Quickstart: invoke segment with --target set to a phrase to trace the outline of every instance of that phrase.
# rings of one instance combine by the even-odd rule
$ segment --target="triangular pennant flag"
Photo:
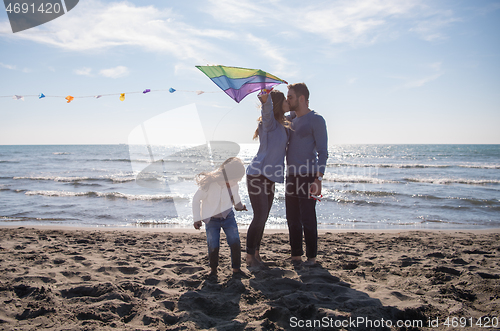
[[[102,97],[102,95],[96,95],[95,98],[98,99]]]
[[[169,91],[170,93],[174,93],[176,90],[172,88],[170,88]]]
[[[149,89],[145,89],[143,92],[143,94],[145,94],[151,92],[151,90]]]
[[[14,100],[20,100],[24,101],[24,97],[23,96],[15,95],[13,97]]]
[[[197,96],[198,95],[200,95],[206,92],[203,91],[196,91]]]
[[[124,101],[125,99],[125,93],[121,93],[120,96],[120,101]]]
[[[67,103],[70,103],[74,98],[75,97],[69,95],[69,97],[68,95],[65,99],[67,100]]]
[[[39,99],[45,98],[45,95],[42,93],[39,94]]]

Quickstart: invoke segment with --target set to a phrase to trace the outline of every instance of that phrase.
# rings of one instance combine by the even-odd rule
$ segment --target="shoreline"
[[[75,230],[84,231],[126,231],[149,232],[183,233],[190,234],[205,233],[205,225],[199,230],[192,228],[156,227],[132,227],[126,226],[120,227],[109,226],[111,227],[89,226],[57,225],[0,225],[0,229],[12,229],[23,228],[27,229],[31,228],[41,230],[66,230],[71,231]],[[481,229],[318,229],[318,234],[334,233],[347,233],[351,232],[356,233],[377,233],[375,234],[388,233],[427,232],[458,233],[475,233],[479,234],[496,233],[500,233],[500,228],[483,228]],[[288,228],[278,229],[266,229],[264,231],[265,234],[283,233],[288,234]],[[239,228],[239,234],[246,234],[247,231],[247,227],[243,228]]]

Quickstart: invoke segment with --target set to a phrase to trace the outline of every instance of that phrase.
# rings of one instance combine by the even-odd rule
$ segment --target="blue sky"
[[[219,92],[218,88],[194,65],[218,64],[262,69],[290,82],[306,82],[311,92],[310,107],[324,116],[327,121],[330,144],[371,143],[500,143],[500,1],[427,1],[363,0],[306,2],[278,0],[256,1],[243,0],[183,1],[115,1],[82,0],[74,9],[61,17],[38,27],[13,34],[5,10],[0,10],[0,97],[0,126],[0,144],[103,144],[126,143],[129,133],[141,123],[172,109],[195,103],[206,135],[210,139],[250,143],[259,113],[255,93],[237,104],[223,93],[207,93],[198,96],[194,91]],[[171,87],[178,89],[174,94],[164,90],[147,94],[127,94],[124,102],[116,95],[99,98],[77,98],[68,105],[63,97],[139,92],[145,89],[166,90]],[[36,95],[41,93],[62,98],[25,97],[24,101],[14,101],[12,95]],[[286,85],[277,87],[286,93]]]

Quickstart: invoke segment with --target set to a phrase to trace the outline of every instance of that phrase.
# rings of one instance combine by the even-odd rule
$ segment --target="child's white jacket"
[[[209,185],[208,190],[198,189],[193,198],[192,204],[193,218],[193,223],[202,219],[205,223],[209,222],[211,217],[232,208],[232,204],[228,190],[225,183],[223,187],[216,182],[214,182]],[[236,205],[241,205],[241,199],[238,190],[239,188],[237,184],[230,187],[233,198]]]

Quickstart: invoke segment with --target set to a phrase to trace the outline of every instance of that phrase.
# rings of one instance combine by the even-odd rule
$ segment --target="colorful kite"
[[[235,67],[219,66],[196,66],[227,94],[238,103],[249,94],[256,91],[264,89],[270,89],[274,86],[282,83],[287,84],[287,82],[271,74],[265,72],[259,69],[252,69]]]

